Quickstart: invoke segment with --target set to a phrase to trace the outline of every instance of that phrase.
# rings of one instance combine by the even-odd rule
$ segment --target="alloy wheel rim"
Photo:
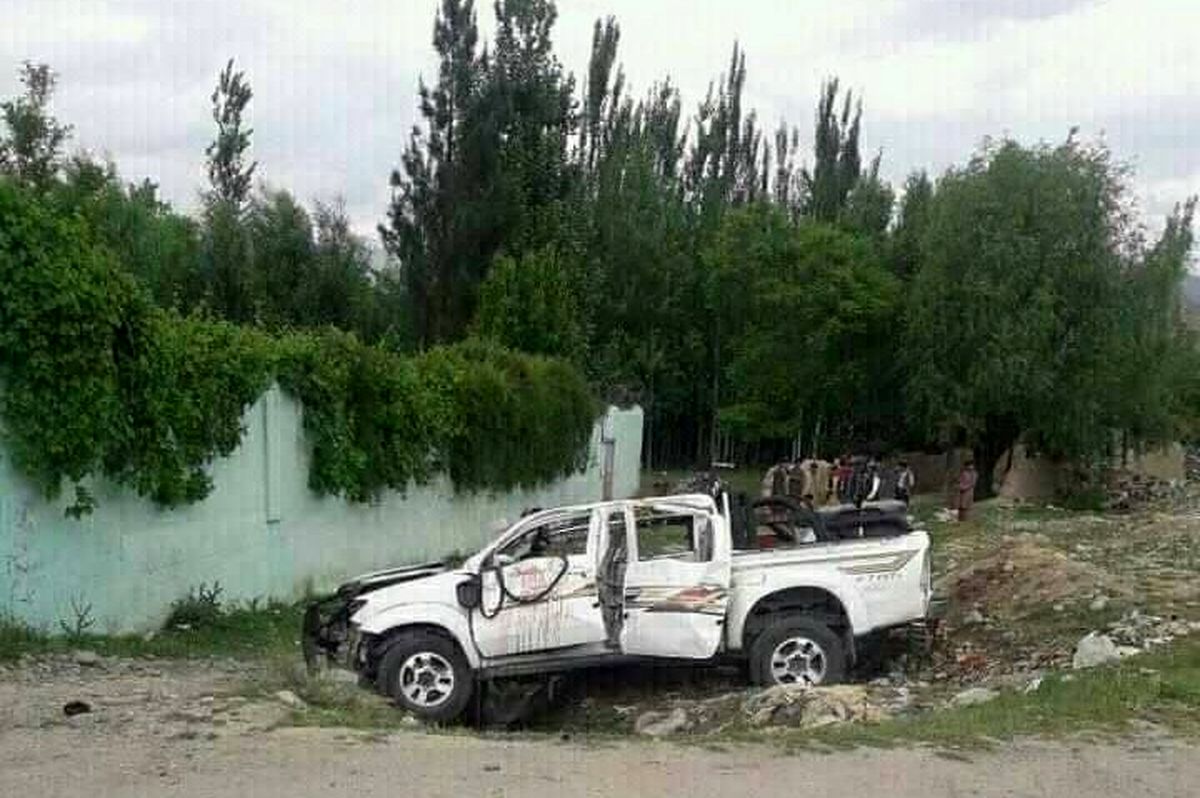
[[[399,692],[407,702],[419,708],[430,709],[439,706],[449,700],[455,686],[455,678],[452,666],[444,657],[437,653],[428,651],[411,654],[402,664],[397,675]]]
[[[822,647],[810,638],[802,636],[788,638],[778,644],[772,652],[770,663],[771,674],[775,683],[814,686],[823,682],[827,668],[827,657]]]

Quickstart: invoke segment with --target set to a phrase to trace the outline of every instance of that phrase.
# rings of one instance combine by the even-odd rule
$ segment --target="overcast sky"
[[[864,150],[882,149],[885,176],[897,183],[915,167],[938,171],[965,160],[983,136],[1008,134],[1026,142],[1062,139],[1073,125],[1087,138],[1103,136],[1118,156],[1137,168],[1134,186],[1148,222],[1156,228],[1174,203],[1200,190],[1200,3],[1191,0],[730,0],[560,0],[555,39],[559,58],[579,76],[585,69],[592,24],[598,16],[615,14],[621,27],[620,59],[637,94],[669,72],[691,109],[724,66],[735,38],[747,50],[747,99],[770,130],[782,119],[799,124],[805,148],[810,146],[814,103],[822,78],[836,74],[864,100]],[[115,159],[125,179],[152,178],[173,203],[192,210],[204,178],[204,149],[212,134],[209,97],[219,68],[231,56],[245,69],[255,93],[250,112],[259,177],[308,201],[343,196],[358,231],[371,236],[387,205],[389,176],[414,121],[417,79],[434,71],[430,37],[437,0],[123,0],[1,0],[0,16],[0,98],[17,93],[16,70],[23,59],[50,63],[61,75],[55,114],[75,126],[75,144]],[[484,1],[479,12],[485,35],[490,31],[491,3]]]

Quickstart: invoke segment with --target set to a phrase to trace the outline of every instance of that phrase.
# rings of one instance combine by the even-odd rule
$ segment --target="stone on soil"
[[[794,685],[778,685],[751,696],[742,706],[751,726],[788,725],[804,728],[814,728],[836,723],[861,721],[874,722],[883,719],[885,713],[871,702],[866,689],[860,685],[840,685],[812,688]]]
[[[965,690],[955,695],[951,701],[951,706],[958,707],[974,706],[988,702],[996,698],[999,694],[994,690],[982,687],[977,687]]]
[[[1085,669],[1117,661],[1122,657],[1116,645],[1107,635],[1099,634],[1092,632],[1079,641],[1072,662],[1072,668],[1077,669]]]
[[[655,737],[671,735],[687,729],[691,723],[688,713],[680,706],[668,712],[650,711],[639,716],[635,723],[635,731],[639,734]]]
[[[280,690],[274,694],[276,699],[285,705],[297,709],[302,709],[307,706],[305,702],[291,690]]]

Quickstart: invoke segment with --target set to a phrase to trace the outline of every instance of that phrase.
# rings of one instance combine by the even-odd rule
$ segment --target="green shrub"
[[[214,582],[210,588],[202,582],[197,588],[190,590],[187,596],[174,601],[163,627],[165,631],[180,630],[199,630],[212,629],[220,626],[224,613],[220,597],[222,592],[219,582]]]
[[[459,490],[504,489],[547,482],[582,466],[597,407],[580,372],[563,361],[518,353],[493,343],[467,342],[410,358],[364,344],[352,334],[333,330],[272,336],[256,329],[201,317],[186,317],[158,308],[109,251],[92,240],[82,220],[50,208],[0,178],[0,414],[15,464],[53,499],[67,482],[74,483],[76,499],[68,513],[89,512],[94,502],[83,480],[103,475],[166,507],[198,501],[212,490],[208,468],[213,458],[231,453],[241,441],[243,413],[274,379],[301,402],[313,453],[309,484],[315,491],[361,502],[447,472]]]

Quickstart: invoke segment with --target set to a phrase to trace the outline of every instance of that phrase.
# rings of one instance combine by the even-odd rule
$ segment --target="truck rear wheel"
[[[458,718],[466,708],[473,691],[473,675],[469,665],[456,644],[443,636],[426,631],[414,631],[402,634],[389,644],[380,661],[377,677],[377,688],[385,695],[389,696],[401,707],[422,720],[438,723],[450,722]]]
[[[838,683],[845,678],[846,660],[844,647],[838,635],[822,622],[803,616],[786,616],[769,625],[754,641],[749,652],[750,677],[754,683],[765,686],[784,685],[801,685],[814,686]]]

